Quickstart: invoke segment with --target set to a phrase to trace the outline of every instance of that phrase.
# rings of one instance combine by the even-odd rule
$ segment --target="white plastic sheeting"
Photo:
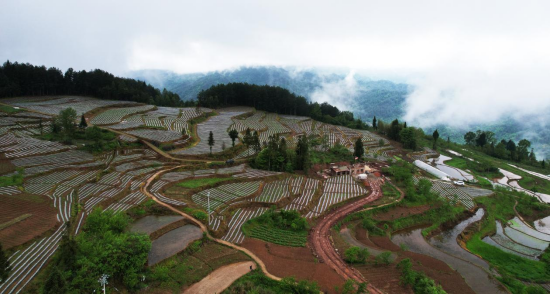
[[[414,165],[423,170],[429,173],[442,180],[449,181],[450,181],[450,177],[449,175],[434,167],[433,167],[426,163],[419,160],[414,160]]]

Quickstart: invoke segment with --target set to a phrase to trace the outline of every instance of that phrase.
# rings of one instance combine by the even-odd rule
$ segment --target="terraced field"
[[[241,230],[242,226],[246,221],[259,216],[266,212],[268,208],[245,208],[241,209],[238,209],[234,214],[228,224],[229,229],[226,234],[221,239],[232,243],[239,244],[243,242],[245,237]]]
[[[211,151],[215,153],[222,151],[222,145],[224,141],[226,146],[231,146],[232,143],[230,138],[227,133],[229,128],[233,123],[232,118],[233,117],[243,114],[245,112],[233,111],[225,111],[227,112],[220,111],[218,115],[211,117],[206,121],[197,125],[197,134],[201,141],[196,145],[190,148],[172,152],[173,154],[182,155],[197,155],[210,153],[210,147],[208,144],[208,137],[210,132],[212,131],[215,143]]]
[[[327,210],[330,206],[358,196],[364,195],[368,193],[367,189],[361,186],[349,175],[339,176],[330,178],[324,183],[323,192],[318,203],[310,212],[306,214],[306,218],[312,218],[318,216]]]

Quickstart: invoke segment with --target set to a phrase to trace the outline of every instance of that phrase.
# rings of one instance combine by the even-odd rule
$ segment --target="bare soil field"
[[[411,207],[405,207],[397,206],[389,209],[388,211],[378,213],[372,218],[378,221],[389,221],[408,216],[420,214],[430,209],[430,205],[421,205],[423,206]]]
[[[355,234],[359,236],[358,241],[368,246],[374,246],[384,250],[391,251],[397,253],[397,258],[392,265],[384,267],[371,264],[357,267],[364,276],[376,287],[387,293],[413,293],[406,288],[399,286],[400,271],[395,268],[397,263],[406,258],[410,258],[413,263],[413,269],[419,271],[423,272],[437,283],[440,284],[447,293],[475,293],[468,285],[460,274],[451,268],[444,262],[428,256],[407,251],[403,251],[387,237],[376,237],[366,238],[366,235],[361,232],[362,228],[358,225]]]
[[[266,265],[268,270],[275,275],[282,277],[293,276],[299,279],[305,279],[317,281],[323,292],[328,293],[335,293],[334,286],[340,286],[346,281],[327,265],[316,261],[309,248],[286,247],[268,243],[260,240],[246,238],[241,246],[248,249],[258,256]]]
[[[12,195],[14,196],[0,195],[0,224],[5,224],[25,214],[32,215],[5,228],[0,231],[0,241],[5,249],[21,245],[37,237],[54,228],[57,223],[57,211],[50,204],[47,197],[27,194]]]

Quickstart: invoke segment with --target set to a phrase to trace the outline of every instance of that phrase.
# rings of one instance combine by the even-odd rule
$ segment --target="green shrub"
[[[364,264],[369,256],[370,256],[370,254],[367,248],[362,248],[354,246],[345,250],[344,254],[345,258],[344,258],[346,262],[353,264]]]

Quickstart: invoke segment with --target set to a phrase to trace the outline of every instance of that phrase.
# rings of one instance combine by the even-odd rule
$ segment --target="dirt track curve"
[[[277,281],[282,279],[268,272],[266,267],[262,260],[252,252],[245,248],[241,247],[229,242],[219,239],[215,238],[211,236],[207,228],[204,224],[193,217],[175,208],[168,204],[164,203],[159,200],[147,190],[148,187],[154,179],[155,180],[160,174],[183,166],[178,166],[168,169],[160,170],[147,179],[146,183],[141,187],[141,191],[160,205],[161,205],[182,216],[190,220],[200,227],[202,231],[206,234],[208,238],[218,243],[222,244],[240,251],[246,254],[252,258],[260,267],[266,276]]]
[[[352,267],[345,263],[335,250],[330,239],[330,230],[337,222],[349,214],[359,210],[365,205],[381,197],[382,194],[379,181],[370,181],[372,191],[370,195],[365,198],[359,200],[341,207],[331,212],[325,216],[319,222],[312,230],[308,241],[316,254],[320,261],[325,263],[335,270],[341,276],[345,279],[352,279],[358,282],[368,282],[361,273]],[[368,284],[368,289],[370,293],[384,293],[379,290]]]

